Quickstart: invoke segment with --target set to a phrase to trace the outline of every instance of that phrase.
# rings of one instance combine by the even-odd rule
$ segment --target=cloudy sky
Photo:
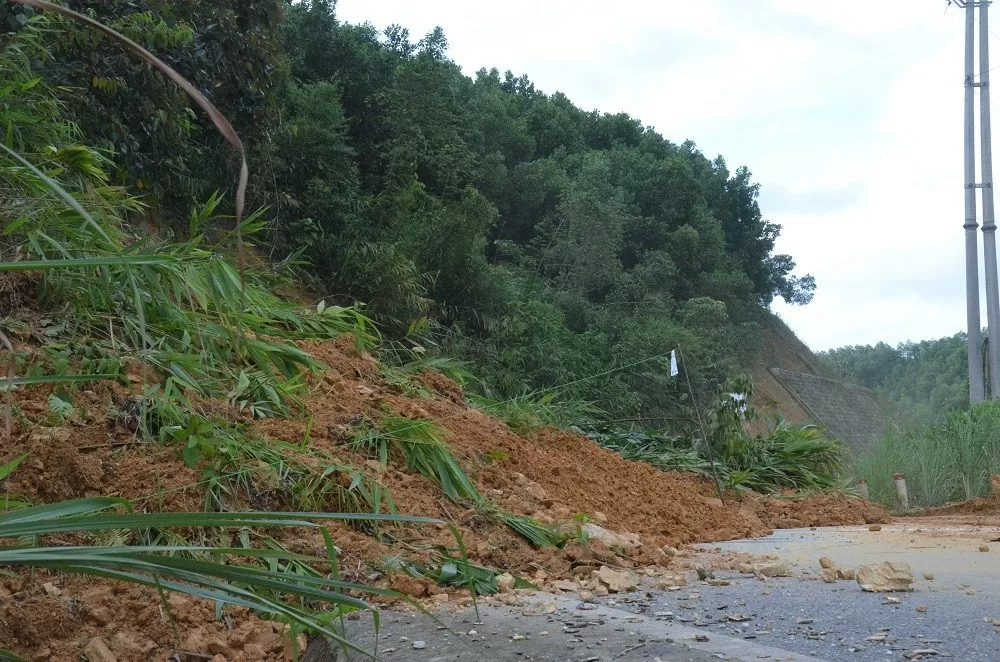
[[[802,308],[776,303],[774,308],[812,348],[925,339],[954,334],[964,327],[962,118],[964,21],[962,11],[941,0],[658,0],[495,0],[338,0],[338,17],[350,23],[370,22],[380,29],[397,22],[418,38],[438,24],[446,30],[451,56],[469,76],[482,67],[525,73],[545,92],[563,91],[582,108],[630,113],[677,143],[691,138],[707,156],[723,155],[731,169],[746,164],[762,186],[761,207],[766,217],[784,227],[778,249],[794,255],[802,273],[813,273],[819,284],[814,302]],[[1000,64],[1000,37],[990,36],[995,62]],[[993,30],[1000,36],[1000,15],[994,12]],[[1000,123],[999,93],[993,107]]]

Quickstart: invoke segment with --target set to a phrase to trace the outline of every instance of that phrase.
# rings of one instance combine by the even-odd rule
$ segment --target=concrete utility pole
[[[998,271],[994,215],[994,201],[992,168],[990,80],[988,12],[990,1],[980,1],[979,6],[980,88],[981,153],[983,224],[984,256],[985,266],[988,326],[990,337],[988,347],[990,374],[990,398],[995,399],[1000,398],[1000,342],[995,342],[1000,335],[1000,287],[998,283]]]
[[[982,347],[979,290],[978,247],[976,208],[975,160],[974,143],[975,135],[974,98],[974,64],[975,20],[974,9],[977,3],[954,0],[958,5],[966,10],[965,41],[965,122],[964,131],[965,219],[966,267],[968,344],[968,361],[971,403],[976,403],[985,400],[985,389],[982,356]]]

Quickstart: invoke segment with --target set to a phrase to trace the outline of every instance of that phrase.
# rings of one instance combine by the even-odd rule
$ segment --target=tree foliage
[[[704,400],[757,347],[757,320],[776,296],[800,305],[809,302],[816,285],[810,276],[795,277],[793,258],[773,252],[781,228],[765,219],[758,204],[759,186],[746,168],[729,169],[723,158],[707,159],[692,142],[673,143],[632,116],[582,110],[563,94],[539,91],[528,77],[484,69],[469,78],[448,57],[448,39],[439,27],[418,40],[397,24],[383,30],[338,22],[334,0],[179,3],[162,0],[70,0],[69,5],[100,17],[135,37],[190,78],[231,118],[246,140],[254,173],[249,197],[269,218],[264,251],[273,261],[295,265],[318,298],[364,304],[390,338],[421,329],[422,343],[473,361],[491,398],[548,390],[595,403],[614,418],[684,419],[691,409],[686,383],[665,376],[669,350],[683,346],[695,394]],[[231,185],[218,169],[220,144],[167,81],[95,36],[65,25],[49,45],[61,57],[42,63],[42,74],[71,88],[62,99],[90,142],[111,150],[136,191],[149,191],[166,215]],[[0,25],[18,30],[19,18],[5,8]]]
[[[898,406],[911,422],[931,424],[941,423],[950,413],[969,409],[969,401],[967,337],[964,332],[952,336],[935,340],[901,343],[894,347],[882,342],[875,345],[842,347],[821,353],[820,357],[843,377],[881,394]]]

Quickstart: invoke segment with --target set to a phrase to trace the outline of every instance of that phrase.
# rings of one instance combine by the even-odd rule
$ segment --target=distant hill
[[[883,342],[872,345],[847,346],[821,353],[818,357],[821,364],[837,378],[852,382],[876,392],[896,410],[901,419],[916,424],[932,424],[940,422],[951,412],[967,410],[969,404],[968,391],[967,342],[965,333],[958,333],[952,336],[933,340],[901,343],[894,347]]]

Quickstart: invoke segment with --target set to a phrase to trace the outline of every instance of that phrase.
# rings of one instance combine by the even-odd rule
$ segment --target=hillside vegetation
[[[349,305],[359,301],[387,338],[469,362],[479,381],[469,387],[496,401],[558,387],[557,399],[593,403],[592,420],[640,420],[660,425],[693,418],[686,387],[666,377],[666,353],[680,345],[687,355],[695,395],[705,403],[758,348],[758,315],[777,295],[794,303],[808,303],[815,285],[810,276],[796,277],[791,257],[773,253],[780,228],[763,218],[750,172],[702,155],[691,142],[673,143],[633,117],[582,110],[563,94],[539,91],[527,77],[485,69],[467,77],[448,57],[446,36],[438,29],[416,40],[400,27],[340,24],[332,1],[173,3],[157,0],[128,3],[71,0],[150,48],[206,92],[239,129],[253,166],[248,204],[263,208],[257,242],[264,256],[283,277],[305,283],[312,298]],[[147,208],[126,213],[127,221],[169,236],[190,237],[189,211],[223,190],[222,213],[231,202],[232,176],[218,164],[232,161],[230,150],[171,83],[109,41],[70,23],[40,35],[48,55],[35,63],[35,72],[60,89],[58,104],[78,127],[85,142],[106,150],[118,166],[114,181],[141,195]],[[0,25],[20,27],[26,10],[3,6]],[[201,230],[215,238],[231,228],[218,217]]]
[[[758,437],[746,432],[747,412],[728,394],[753,392],[734,370],[755,353],[756,326],[774,295],[804,304],[815,284],[793,276],[790,257],[772,254],[778,228],[762,219],[749,173],[704,158],[690,145],[674,145],[630,118],[580,111],[561,96],[538,93],[526,79],[483,72],[469,80],[448,59],[440,30],[413,44],[403,30],[337,24],[331,3],[69,2],[92,18],[40,0],[16,0],[0,6],[0,119],[7,130],[0,146],[0,340],[7,355],[0,504],[0,597],[0,647],[39,659],[77,659],[108,639],[122,661],[220,653],[235,661],[295,658],[309,634],[339,639],[338,617],[373,608],[368,602],[456,594],[464,602],[512,583],[568,581],[597,590],[596,579],[576,578],[577,566],[647,567],[663,578],[679,544],[756,534],[769,528],[883,520],[883,510],[838,492],[844,450],[819,430],[776,420]],[[241,142],[212,101],[234,120],[252,168],[247,207],[233,185]],[[681,378],[669,378],[669,351],[682,348]],[[166,64],[123,38],[123,34],[159,53]],[[760,493],[799,492],[793,501]]]

